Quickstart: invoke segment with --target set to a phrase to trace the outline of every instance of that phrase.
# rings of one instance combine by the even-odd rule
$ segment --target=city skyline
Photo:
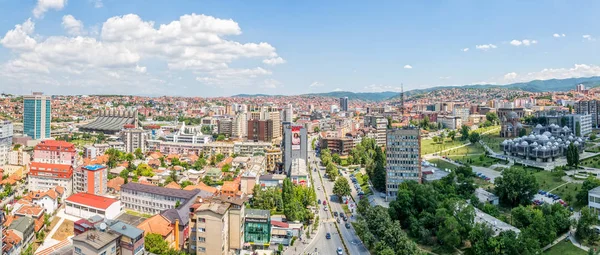
[[[484,83],[503,84],[541,79],[579,77],[600,75],[598,63],[598,29],[579,24],[594,24],[598,4],[591,1],[575,6],[564,3],[527,2],[478,3],[469,1],[460,3],[381,3],[369,6],[354,1],[344,4],[311,2],[307,3],[181,2],[174,4],[155,1],[143,4],[139,1],[122,2],[102,0],[73,2],[41,0],[37,2],[5,1],[0,14],[4,19],[0,26],[0,75],[3,79],[3,92],[21,94],[42,90],[49,94],[116,94],[194,96],[214,97],[246,93],[258,93],[292,95],[341,90],[359,92],[399,91],[402,82],[407,90],[437,86]]]

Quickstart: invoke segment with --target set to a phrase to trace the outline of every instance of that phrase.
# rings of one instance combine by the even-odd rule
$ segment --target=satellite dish
[[[103,222],[103,223],[100,224],[100,229],[101,231],[105,231],[107,227],[107,224]]]

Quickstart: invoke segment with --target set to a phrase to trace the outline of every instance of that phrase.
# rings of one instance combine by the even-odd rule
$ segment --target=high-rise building
[[[78,168],[74,172],[73,189],[74,193],[87,193],[101,196],[107,193],[107,186],[108,172],[107,167],[102,165],[89,165]]]
[[[596,100],[589,100],[585,101],[581,100],[583,101],[579,101],[574,104],[574,109],[575,113],[584,115],[586,114],[590,114],[591,116],[591,123],[593,128],[595,128],[599,126],[600,122],[600,115],[599,117],[600,111],[600,101]]]
[[[364,118],[364,126],[367,127],[371,127],[376,129],[376,142],[378,146],[384,147],[386,144],[386,133],[388,121],[384,116],[380,115],[365,115]]]
[[[23,126],[25,134],[33,139],[42,139],[51,137],[51,130],[50,126],[51,122],[51,97],[43,95],[41,92],[33,92],[33,94],[24,96]]]
[[[13,126],[11,122],[7,121],[0,121],[0,167],[8,162],[9,154],[12,148],[13,128]]]
[[[146,134],[143,129],[139,128],[126,128],[121,133],[121,139],[125,146],[125,153],[132,153],[139,148],[143,153],[146,152]]]
[[[308,142],[307,131],[305,127],[298,125],[286,124],[284,127],[284,139],[282,143],[283,156],[284,166],[284,172],[289,175],[291,172],[293,160],[299,158],[304,160],[304,162],[308,162],[307,154]]]
[[[232,137],[232,130],[233,122],[232,120],[227,118],[228,119],[223,119],[219,120],[218,125],[218,134],[221,134],[227,137]]]
[[[248,140],[257,142],[260,141],[267,142],[271,142],[274,137],[273,132],[274,120],[263,120],[253,119],[248,121]]]
[[[402,182],[409,181],[414,181],[421,183],[422,177],[421,166],[420,149],[421,145],[420,132],[419,128],[406,127],[401,129],[395,129],[387,130],[386,161],[386,195],[390,197],[395,197],[398,191],[398,187]]]
[[[339,99],[340,111],[348,111],[348,97],[340,97]]]
[[[292,122],[293,120],[293,108],[292,104],[288,104],[286,108],[285,107],[285,112],[283,121],[286,122]]]
[[[243,138],[247,136],[248,135],[248,131],[247,117],[246,113],[238,112],[235,116],[233,120],[232,126],[231,135],[234,138]]]
[[[34,148],[34,152],[33,161],[35,162],[55,164],[74,165],[76,162],[76,155],[77,153],[74,144],[67,142],[63,141],[49,140],[45,140],[37,144]]]

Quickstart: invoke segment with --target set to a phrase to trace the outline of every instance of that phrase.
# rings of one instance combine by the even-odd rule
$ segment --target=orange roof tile
[[[112,179],[107,182],[107,187],[112,189],[116,191],[120,191],[120,186],[124,184],[124,180],[122,177],[118,176]]]
[[[29,216],[33,217],[43,215],[44,208],[40,207],[42,206],[34,205],[24,205],[16,211],[15,214],[26,216]]]
[[[76,193],[67,198],[66,200],[70,202],[85,205],[89,207],[97,208],[102,209],[106,209],[113,204],[117,202],[118,202],[118,200],[106,197],[96,195],[87,193]]]
[[[165,237],[172,233],[174,229],[169,220],[163,216],[158,214],[154,216],[147,219],[138,225],[137,228],[143,230],[145,235],[152,233],[158,234]]]
[[[218,192],[218,189],[214,187],[209,186],[201,182],[200,181],[198,185],[190,185],[185,187],[184,190],[192,190],[197,189],[205,191],[210,193],[215,194]]]
[[[166,188],[177,189],[181,189],[181,186],[175,182],[173,181],[164,186]]]
[[[233,161],[233,157],[228,157],[226,158],[222,161],[218,163],[216,167],[221,168],[225,165],[227,164],[231,164]]]

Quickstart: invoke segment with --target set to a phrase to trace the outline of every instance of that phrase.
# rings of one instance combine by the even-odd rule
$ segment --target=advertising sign
[[[300,132],[301,126],[293,126],[291,127],[292,133],[292,143],[291,141],[292,146],[292,150],[300,150],[301,146],[301,136]]]

